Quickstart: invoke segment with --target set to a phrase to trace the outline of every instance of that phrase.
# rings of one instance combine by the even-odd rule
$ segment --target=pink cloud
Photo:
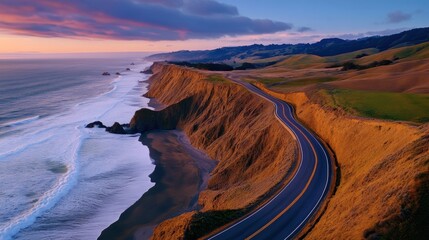
[[[171,0],[158,2],[150,0],[121,0],[95,0],[87,1],[83,0],[67,1],[45,0],[35,1],[25,0],[19,1],[5,0],[0,2],[0,30],[15,34],[49,37],[84,38],[128,39],[143,40],[175,40],[216,38],[224,36],[238,36],[242,35],[272,33],[287,30],[291,28],[290,24],[268,20],[253,19],[239,15],[235,7],[212,0],[199,0],[197,5],[195,0]]]

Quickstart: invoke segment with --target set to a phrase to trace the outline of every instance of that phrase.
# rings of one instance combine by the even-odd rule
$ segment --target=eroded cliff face
[[[274,106],[269,102],[249,92],[241,86],[228,82],[211,82],[204,73],[177,66],[158,63],[151,68],[154,73],[149,91],[145,96],[154,97],[160,102],[169,106],[163,110],[156,112],[148,110],[141,110],[136,113],[131,122],[131,127],[139,131],[145,131],[151,129],[168,129],[177,128],[183,130],[189,138],[192,145],[206,152],[211,158],[219,161],[218,165],[211,174],[207,189],[200,194],[198,202],[202,207],[197,216],[200,220],[205,214],[213,216],[216,211],[240,209],[245,209],[261,200],[261,198],[291,177],[294,169],[297,165],[297,145],[289,133],[274,116]],[[199,236],[189,226],[191,222],[195,222],[196,215],[187,213],[176,218],[171,219],[159,225],[155,230],[153,239],[165,239],[165,236],[174,236],[180,239],[185,234]]]
[[[414,239],[423,238],[429,234],[429,227],[427,218],[429,203],[428,199],[429,151],[429,124],[421,126],[414,126],[410,124],[352,117],[340,109],[335,109],[322,103],[316,99],[309,99],[305,93],[297,93],[281,94],[265,89],[269,93],[294,105],[299,119],[317,133],[332,149],[335,153],[341,172],[340,184],[334,196],[330,199],[329,204],[324,214],[306,238],[311,239],[382,239]],[[258,86],[263,89],[263,85]]]

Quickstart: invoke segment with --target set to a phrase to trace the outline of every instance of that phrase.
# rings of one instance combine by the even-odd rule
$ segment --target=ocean
[[[0,59],[0,239],[96,239],[104,229],[119,218],[120,214],[140,198],[153,184],[148,176],[154,169],[147,147],[138,142],[139,135],[114,135],[97,128],[89,129],[84,125],[98,119],[106,125],[111,125],[115,122],[128,123],[134,112],[143,107],[148,107],[148,99],[141,96],[148,89],[145,81],[150,75],[139,73],[151,65],[136,54],[128,56],[113,54],[102,58],[44,59]],[[101,76],[104,71],[111,72],[110,76]],[[120,72],[119,76],[114,74]]]

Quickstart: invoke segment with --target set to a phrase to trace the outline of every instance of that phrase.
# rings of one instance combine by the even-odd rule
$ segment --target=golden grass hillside
[[[341,171],[340,183],[335,194],[330,200],[326,211],[312,231],[307,235],[306,239],[384,239],[414,239],[427,235],[429,227],[429,219],[422,217],[429,213],[429,203],[427,195],[424,189],[428,189],[429,159],[429,125],[414,126],[402,123],[364,119],[351,116],[340,109],[335,109],[319,100],[315,94],[310,100],[305,93],[278,93],[265,89],[269,93],[294,105],[299,119],[312,129],[331,147],[335,154]]]
[[[329,83],[328,85],[338,88],[343,88],[359,90],[374,91],[399,92],[416,93],[429,93],[429,59],[420,60],[400,61],[391,65],[377,67],[359,71],[349,71],[341,73],[341,80],[339,81]]]
[[[297,69],[301,69],[310,67],[325,66],[326,60],[325,58],[319,56],[308,54],[295,54],[297,55],[293,55],[287,56],[285,60],[283,60],[273,66],[276,67],[282,66],[284,67]]]
[[[306,87],[311,85],[321,87],[361,90],[366,91],[391,92],[418,93],[429,93],[429,42],[421,44],[387,50],[382,52],[378,52],[374,49],[366,49],[349,53],[326,57],[322,57],[306,54],[301,54],[275,57],[278,59],[285,58],[276,64],[262,69],[240,72],[242,76],[259,81],[270,87],[274,87],[278,90],[283,91],[290,91],[292,86],[297,89],[291,89],[301,91]],[[362,66],[385,60],[394,60],[390,65],[374,67],[362,70],[355,70],[341,71],[342,64],[346,62],[353,62]],[[263,61],[262,58],[257,61]]]
[[[394,59],[402,61],[417,60],[424,59],[429,57],[429,42],[425,42],[417,45],[403,47],[391,49],[375,54],[367,56],[361,58],[356,61],[359,64],[368,64],[375,61],[390,60],[394,60]]]

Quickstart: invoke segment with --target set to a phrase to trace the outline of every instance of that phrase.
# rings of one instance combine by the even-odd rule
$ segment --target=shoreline
[[[98,239],[128,239],[132,237],[139,239],[149,239],[152,234],[155,227],[163,221],[189,211],[198,209],[197,201],[200,193],[207,186],[207,182],[210,173],[216,165],[217,161],[211,159],[202,152],[193,147],[183,132],[176,130],[170,130],[168,131],[151,131],[141,135],[139,140],[149,148],[149,153],[155,167],[155,169],[149,176],[155,185],[142,195],[140,199],[121,214],[120,218],[103,231]]]

